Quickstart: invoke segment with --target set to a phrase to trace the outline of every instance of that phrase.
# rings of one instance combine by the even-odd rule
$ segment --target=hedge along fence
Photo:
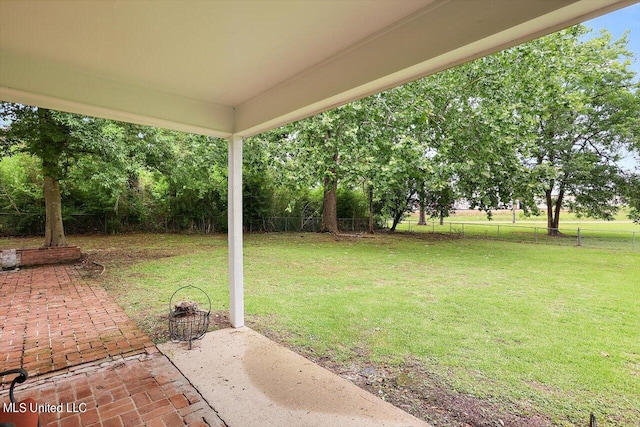
[[[194,219],[181,216],[168,217],[167,216],[144,221],[134,218],[119,217],[114,214],[87,214],[75,213],[62,216],[66,234],[70,235],[77,234],[90,234],[94,233],[109,234],[132,231],[157,232],[181,232],[210,233],[227,231],[227,220],[226,215],[222,216]],[[0,236],[33,236],[44,235],[45,221],[45,214],[35,213],[0,213]]]
[[[44,235],[45,229],[45,215],[41,213],[0,213],[0,236],[31,236]],[[63,220],[65,228],[65,232],[69,234],[79,234],[97,232],[102,232],[106,229],[107,223],[107,218],[103,215],[77,214],[66,215]]]
[[[66,235],[99,233],[108,234],[132,231],[159,232],[182,232],[207,234],[227,231],[227,214],[210,217],[194,218],[183,216],[168,216],[149,221],[128,220],[124,218],[119,218],[114,215],[82,214],[64,215],[63,219]],[[318,232],[321,228],[322,220],[318,217],[270,217],[257,221],[253,220],[244,225],[246,232]],[[45,219],[44,214],[24,213],[0,213],[0,236],[31,236],[44,235]],[[368,218],[338,218],[339,230],[346,232],[363,232],[368,230]]]
[[[461,237],[478,238],[505,241],[511,241],[587,247],[599,247],[621,249],[640,250],[640,230],[619,231],[599,230],[580,227],[576,229],[553,229],[554,233],[549,235],[547,227],[537,226],[528,226],[504,224],[494,224],[444,221],[441,226],[438,221],[428,221],[426,225],[418,225],[416,220],[406,220],[397,226],[398,231],[420,232],[456,235]],[[387,226],[391,223],[389,219]]]
[[[503,224],[494,224],[463,222],[445,222],[441,225],[436,221],[428,221],[427,225],[418,225],[416,220],[404,220],[397,227],[397,231],[421,232],[447,234],[464,237],[523,242],[592,247],[602,247],[623,249],[640,250],[640,230],[618,231],[599,230],[586,228],[569,229],[563,228],[558,235],[548,235],[547,227]],[[112,233],[130,231],[207,233],[227,232],[227,220],[226,215],[196,219],[179,216],[160,218],[152,222],[138,222],[107,215],[74,214],[66,216],[64,220],[66,234]],[[246,232],[316,232],[320,230],[322,222],[321,217],[268,217],[259,222],[253,221],[245,226]],[[45,218],[43,214],[17,213],[0,213],[0,236],[25,236],[44,235]],[[368,232],[368,218],[338,218],[339,231],[347,232]],[[377,224],[380,228],[389,227],[391,223],[389,219],[385,224]]]

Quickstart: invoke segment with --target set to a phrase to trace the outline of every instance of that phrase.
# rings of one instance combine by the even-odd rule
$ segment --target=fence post
[[[634,230],[632,237],[632,249],[635,250],[636,248],[636,233]]]
[[[535,239],[535,243],[538,243],[538,227],[535,227],[534,230]]]
[[[581,231],[579,227],[578,226],[577,232],[578,246],[582,246],[581,237]]]
[[[461,231],[462,233],[462,237],[464,237],[464,223],[462,223]]]
[[[497,229],[498,239],[500,239],[500,225],[497,225]]]
[[[432,233],[435,233],[435,220],[432,220]],[[634,234],[635,236],[635,233]]]
[[[452,233],[452,224],[450,221],[450,236]]]

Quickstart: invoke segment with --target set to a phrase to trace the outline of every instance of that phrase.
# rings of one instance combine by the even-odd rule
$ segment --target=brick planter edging
[[[57,264],[74,262],[80,259],[81,255],[80,247],[76,246],[68,246],[64,247],[45,248],[27,249],[8,249],[0,251],[0,268],[10,268],[24,266],[30,266],[50,264]]]

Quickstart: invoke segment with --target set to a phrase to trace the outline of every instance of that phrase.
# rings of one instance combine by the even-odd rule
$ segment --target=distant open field
[[[578,217],[565,211],[561,216],[560,229],[561,236],[547,236],[546,217],[541,216],[533,217],[525,217],[521,212],[517,212],[515,223],[511,211],[497,211],[493,213],[492,219],[488,220],[486,214],[478,211],[458,211],[445,219],[442,226],[439,221],[428,220],[427,225],[418,225],[418,217],[417,213],[410,216],[397,226],[397,231],[440,233],[467,237],[536,243],[591,247],[604,247],[612,249],[640,250],[640,226],[627,219],[625,212],[619,213],[614,221],[592,220]]]
[[[640,426],[640,341],[637,334],[640,321],[640,253],[631,251],[555,246],[454,238],[438,234],[386,235],[340,238],[328,235],[294,233],[245,235],[245,275],[247,324],[410,412],[440,426],[479,425],[587,425],[590,412],[597,414],[599,426]],[[228,305],[226,235],[200,236],[138,234],[118,236],[72,236],[68,239],[106,267],[106,273],[96,277],[118,301],[156,340],[166,339],[168,303],[172,293],[182,285],[193,284],[202,287],[211,298],[216,318],[224,318]],[[35,239],[0,240],[0,248],[39,244]]]
[[[572,223],[604,223],[613,225],[617,224],[623,228],[632,223],[628,216],[628,208],[623,208],[614,217],[613,221],[596,220],[591,218],[579,217],[568,211],[562,211],[560,217],[560,225],[565,222]],[[446,220],[457,222],[464,221],[489,221],[485,212],[474,210],[457,210],[450,215]],[[541,215],[535,215],[525,216],[522,210],[516,210],[516,224],[521,223],[546,225],[546,213],[542,211]],[[513,219],[513,212],[510,210],[494,210],[492,213],[492,218],[491,222],[507,222],[511,223]],[[418,220],[418,212],[411,214],[409,219]]]

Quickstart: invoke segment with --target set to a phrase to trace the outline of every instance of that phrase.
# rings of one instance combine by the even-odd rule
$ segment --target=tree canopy
[[[355,102],[244,141],[244,224],[251,230],[267,229],[271,217],[293,215],[303,219],[321,214],[323,231],[339,232],[338,217],[367,217],[370,232],[386,218],[393,218],[392,230],[409,210],[420,209],[423,217],[443,219],[450,214],[456,201],[464,198],[470,206],[488,212],[520,201],[528,212],[537,212],[540,203],[546,206],[549,233],[557,233],[562,208],[595,218],[611,219],[622,202],[629,204],[633,219],[640,220],[639,172],[625,170],[619,163],[624,153],[640,153],[640,94],[637,76],[629,68],[631,58],[625,37],[615,41],[607,32],[590,38],[585,27],[577,26]],[[222,230],[226,228],[227,141],[7,103],[2,103],[0,114],[3,125],[0,141],[0,210],[18,213],[46,213],[46,246],[65,245],[62,220],[73,212],[104,215],[107,231],[172,224],[181,229]]]

